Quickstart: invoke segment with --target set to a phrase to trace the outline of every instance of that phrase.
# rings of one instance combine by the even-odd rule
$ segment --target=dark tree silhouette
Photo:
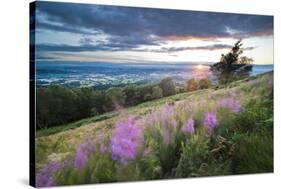
[[[235,80],[244,78],[248,76],[249,76],[250,72],[252,69],[252,65],[253,59],[245,56],[241,56],[239,55],[243,54],[242,41],[240,40],[235,43],[230,52],[225,55],[223,53],[221,56],[220,62],[217,63],[211,66],[211,70],[218,78],[219,84],[226,84],[230,82]]]

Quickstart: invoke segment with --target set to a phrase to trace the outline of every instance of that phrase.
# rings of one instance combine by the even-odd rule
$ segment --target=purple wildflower
[[[233,98],[229,97],[227,98],[223,98],[216,101],[218,102],[216,102],[218,107],[225,108],[226,108],[230,111],[234,113],[239,113],[241,111],[241,107],[239,101],[238,101]]]
[[[88,160],[88,153],[84,151],[80,150],[76,152],[75,161],[74,159],[74,164],[76,168],[80,169],[84,166],[85,162]]]
[[[211,132],[212,131],[215,126],[216,128],[217,122],[217,120],[216,115],[210,112],[208,112],[204,114],[203,124],[204,126],[208,131],[209,132]]]
[[[74,160],[74,164],[76,168],[81,169],[84,165],[88,159],[90,153],[94,151],[95,151],[95,146],[91,141],[87,140],[87,141],[77,146],[76,151],[75,159]]]
[[[53,178],[53,175],[60,167],[58,163],[52,161],[46,165],[42,167],[36,175],[36,187],[42,187],[55,186],[56,184]]]
[[[168,129],[167,128],[163,128],[162,131],[163,142],[166,146],[167,145],[170,143],[170,133]]]
[[[106,152],[107,149],[106,148],[104,144],[102,142],[99,147],[100,154],[101,152],[102,154]]]
[[[177,123],[175,119],[172,119],[171,121],[171,125],[174,129],[175,127],[176,129]]]
[[[115,129],[111,138],[109,147],[112,153],[112,159],[120,161],[122,163],[127,163],[127,161],[134,158],[137,154],[137,149],[139,140],[141,137],[141,130],[140,128],[136,126],[134,119],[130,116],[127,120],[119,122],[116,125],[116,129]]]
[[[184,125],[183,124],[182,131],[187,134],[191,134],[194,133],[194,120],[191,118],[190,117]]]
[[[36,187],[47,187],[54,186],[55,184],[55,183],[52,177],[51,177],[46,174],[40,174],[36,176]]]
[[[161,121],[164,121],[168,119],[170,115],[171,116],[173,113],[173,107],[170,105],[166,104],[162,106],[161,111]]]
[[[162,106],[160,113],[160,119],[162,126],[171,126],[172,128],[176,128],[177,124],[176,120],[174,118],[175,114],[173,106],[168,104],[166,104]]]

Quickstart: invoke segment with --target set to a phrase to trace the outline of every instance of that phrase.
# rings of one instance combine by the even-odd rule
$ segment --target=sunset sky
[[[36,2],[36,28],[35,33],[36,61],[66,61],[128,63],[199,63],[216,62],[219,60],[222,53],[227,53],[233,44],[239,39],[243,39],[244,54],[254,59],[256,64],[273,64],[273,17],[269,16],[238,14],[174,10],[120,7],[116,6],[108,6],[84,4],[41,2]]]

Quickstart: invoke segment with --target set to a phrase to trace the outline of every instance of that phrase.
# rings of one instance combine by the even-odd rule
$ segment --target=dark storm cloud
[[[159,45],[163,43],[167,40],[173,40],[197,38],[204,40],[214,40],[221,37],[244,38],[253,36],[272,35],[273,29],[273,16],[268,16],[233,14],[187,11],[157,9],[135,8],[112,6],[66,3],[37,2],[37,28],[40,30],[47,30],[82,34],[85,36],[80,40],[81,46],[40,44],[36,46],[37,50],[42,51],[66,51],[75,52],[104,50],[105,51],[122,51],[126,50],[139,51],[153,51],[151,50],[136,50],[141,45]],[[163,48],[159,50],[155,50],[152,52],[173,52],[185,50],[214,50],[230,47],[216,44],[211,46],[170,48]],[[105,34],[109,37],[107,43],[100,42],[99,45],[93,45],[90,37],[94,37],[97,34]]]
[[[115,44],[101,45],[84,45],[76,46],[60,44],[40,44],[36,45],[36,51],[43,52],[56,52],[60,51],[71,52],[75,52],[94,51],[122,51],[129,50],[135,47],[135,45],[120,44],[120,45]]]
[[[70,26],[62,26],[53,24],[45,23],[40,21],[39,20],[36,24],[37,29],[45,29],[54,31],[63,32],[75,33],[79,34],[83,34],[92,35],[97,33],[95,32],[83,31],[83,30]]]
[[[79,30],[86,29],[100,31],[110,35],[127,37],[128,36],[141,37],[149,35],[154,35],[162,37],[175,36],[212,37],[231,37],[231,34],[226,31],[226,27],[239,31],[241,36],[246,36],[266,34],[272,34],[273,22],[273,16],[267,16],[217,13],[209,12],[202,12],[156,9],[136,8],[81,4],[60,3],[38,2],[37,10],[39,14],[45,15],[48,21],[57,22],[62,24],[67,32],[75,32]],[[43,27],[47,28],[51,30],[56,30],[56,27],[50,25],[45,25],[41,23]]]

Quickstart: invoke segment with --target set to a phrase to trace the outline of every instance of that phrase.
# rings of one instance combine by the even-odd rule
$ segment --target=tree
[[[245,57],[247,56],[244,56],[240,57],[240,58],[238,63],[241,64],[252,64],[254,60],[251,58]]]
[[[152,89],[152,99],[156,99],[164,97],[163,96],[163,92],[161,88],[157,85],[158,86],[154,86]]]
[[[107,111],[111,111],[117,108],[119,108],[119,106],[123,106],[125,103],[125,95],[121,88],[116,87],[112,87],[112,88],[107,89],[105,94],[107,102],[106,105],[106,107],[104,107]]]
[[[235,43],[230,52],[225,55],[223,53],[219,62],[211,66],[211,70],[217,77],[220,85],[221,84],[226,84],[234,80],[241,79],[247,76],[249,76],[251,69],[252,71],[252,67],[251,63],[253,63],[253,59],[249,58],[245,56],[240,57],[241,54],[243,54],[242,44],[241,40],[240,40]]]
[[[200,79],[198,83],[199,84],[199,88],[201,89],[205,89],[210,88],[211,84],[211,81],[207,78],[202,78],[204,79]]]
[[[167,77],[167,78],[162,79],[159,84],[159,86],[162,90],[163,94],[163,96],[167,96],[174,95],[176,92],[176,88],[174,83],[171,77]]]
[[[132,106],[137,104],[136,93],[136,86],[131,84],[127,86],[123,89],[123,91],[125,95],[125,106]]]
[[[136,92],[135,95],[136,93],[137,104],[143,102],[150,100],[151,100],[152,86],[153,85],[146,84],[145,85],[141,85],[136,88]]]
[[[198,83],[193,77],[191,80],[190,78],[187,82],[187,86],[186,90],[189,91],[193,91],[198,89]]]

